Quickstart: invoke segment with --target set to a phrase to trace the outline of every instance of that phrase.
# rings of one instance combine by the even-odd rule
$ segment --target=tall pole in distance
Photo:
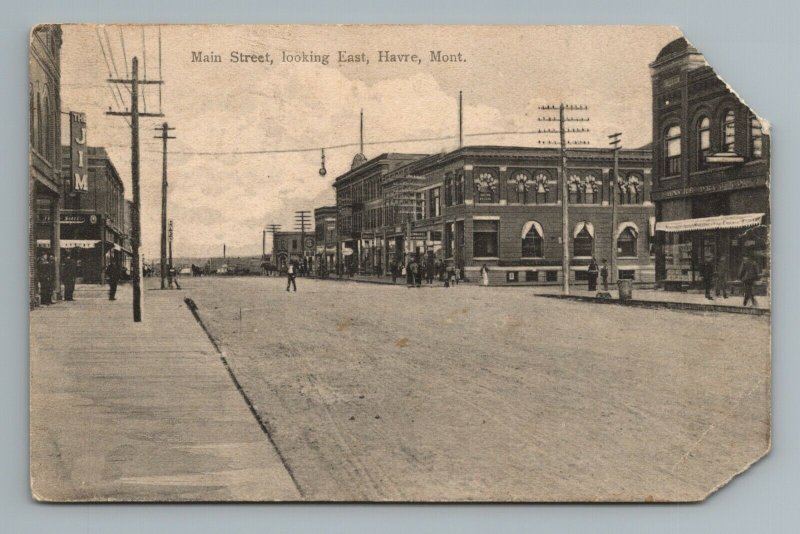
[[[266,258],[266,235],[267,231],[266,228],[262,230],[262,260],[263,262]]]
[[[567,161],[566,150],[564,105],[562,102],[559,107],[559,126],[560,148],[560,170],[562,190],[562,241],[563,249],[562,253],[563,293],[568,296],[570,292],[569,284],[570,268],[569,251],[569,231],[568,208],[569,193],[567,179]]]
[[[139,253],[141,238],[140,207],[140,179],[139,156],[139,116],[152,117],[163,117],[162,113],[140,113],[138,109],[138,100],[139,84],[162,84],[162,80],[149,80],[139,81],[138,76],[138,58],[133,56],[131,64],[131,79],[107,79],[109,83],[130,84],[131,104],[130,111],[108,111],[107,115],[126,116],[131,116],[131,174],[133,197],[133,210],[131,216],[132,221],[131,238],[132,257],[131,268],[131,274],[133,293],[133,322],[141,322],[140,258]]]
[[[459,91],[459,118],[458,116],[459,122],[459,148],[463,147],[463,91]]]
[[[298,225],[301,233],[301,253],[304,261],[306,256],[305,237],[305,233],[307,218],[310,212],[307,210],[299,210],[295,212],[295,216],[296,230]]]
[[[169,284],[170,290],[173,286],[173,280],[172,276],[173,266],[173,222],[170,218],[169,223],[169,243],[168,262]]]
[[[167,244],[167,193],[168,189],[167,170],[167,143],[168,139],[175,139],[175,137],[169,136],[168,131],[175,129],[169,127],[167,122],[164,122],[160,128],[155,128],[156,131],[161,131],[161,135],[154,138],[161,138],[163,142],[162,189],[161,237],[161,257],[160,268],[161,272],[160,281],[160,288],[165,290],[167,263],[166,252]],[[170,287],[172,285],[170,280]]]
[[[612,285],[617,277],[615,274],[617,266],[616,256],[617,250],[617,244],[615,238],[617,224],[616,207],[618,171],[618,153],[621,147],[621,133],[617,132],[608,136],[610,140],[609,144],[612,146],[613,156],[613,168],[610,180],[611,210],[611,250],[609,275]]]

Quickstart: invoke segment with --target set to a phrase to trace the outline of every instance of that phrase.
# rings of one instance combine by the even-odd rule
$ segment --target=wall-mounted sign
[[[86,117],[85,113],[75,112],[70,112],[70,136],[71,158],[71,180],[72,190],[78,192],[84,192],[88,191],[88,175],[87,171],[88,163],[86,135]]]

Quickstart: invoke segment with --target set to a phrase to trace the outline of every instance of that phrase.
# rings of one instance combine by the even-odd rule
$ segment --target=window
[[[522,238],[522,258],[536,258],[543,257],[543,237],[541,233],[539,224],[533,221],[531,221],[523,227],[523,231],[529,226]]]
[[[536,192],[535,185],[530,175],[524,171],[519,171],[514,174],[509,183],[513,187],[515,201],[516,203],[525,204],[530,200],[535,199]]]
[[[621,232],[617,239],[617,252],[620,257],[635,257],[637,248],[637,238],[632,228],[628,227]]]
[[[44,129],[43,124],[42,114],[41,95],[37,93],[36,110],[37,135],[36,142],[36,149],[40,154],[42,151],[43,143],[42,138],[42,134]]]
[[[588,269],[586,270],[579,270],[575,271],[575,281],[588,281],[589,278],[588,273]]]
[[[624,179],[622,178],[618,179],[619,195],[619,204],[636,204],[640,203],[640,199],[642,186],[642,178],[637,173],[629,173]]]
[[[568,183],[569,199],[569,203],[582,203],[582,184],[581,178],[578,174],[573,174],[569,176]]]
[[[453,183],[453,179],[452,175],[448,173],[445,177],[444,184],[444,196],[445,206],[449,206],[453,205],[453,196],[452,191]]]
[[[295,239],[293,240],[292,241],[292,250],[298,249],[297,248],[297,240]]]
[[[547,198],[550,187],[549,180],[550,182],[550,174],[546,171],[539,171],[534,176],[533,180],[534,198],[537,203],[547,203],[548,199]]]
[[[453,257],[453,251],[455,247],[454,238],[454,223],[445,223],[444,240],[444,252],[445,258],[449,258]]]
[[[668,128],[665,139],[665,176],[672,176],[680,174],[681,170],[681,130],[680,126],[676,125]]]
[[[575,257],[591,257],[593,253],[593,236],[588,227],[585,223],[578,223],[583,226],[574,238],[574,248],[573,253]]]
[[[525,274],[525,281],[528,282],[538,282],[539,280],[538,273],[539,275],[538,271],[526,271]]]
[[[497,190],[498,181],[494,172],[490,171],[479,171],[474,181],[476,193],[476,203],[493,203],[497,202]]]
[[[473,224],[473,257],[498,257],[498,221],[494,220],[489,221],[483,220],[475,220]]]
[[[454,197],[455,204],[459,205],[464,203],[465,189],[465,183],[463,171],[456,174],[454,185],[455,185]]]
[[[442,188],[438,187],[430,190],[430,217],[439,217],[441,214],[441,206],[440,199],[441,193],[441,189]]]
[[[635,270],[626,270],[620,269],[618,272],[618,279],[623,280],[635,280]]]
[[[710,154],[711,150],[710,127],[710,120],[708,117],[704,117],[698,122],[697,152],[698,150],[697,169],[704,169],[706,166],[706,157]]]
[[[583,182],[584,203],[591,204],[597,203],[599,199],[598,191],[600,190],[601,183],[594,174],[587,174]]]
[[[425,192],[419,192],[415,194],[415,201],[416,207],[415,216],[415,220],[420,220],[425,218],[426,211]]]
[[[757,118],[753,117],[751,120],[750,143],[750,150],[751,158],[758,159],[763,157],[763,135],[761,123]]]
[[[722,125],[722,129],[723,139],[722,148],[724,152],[735,152],[735,113],[731,110],[725,114]]]
[[[557,282],[558,280],[558,271],[550,270],[552,271],[546,271],[546,281],[549,282]]]
[[[507,277],[507,283],[511,283],[518,282],[518,273],[515,271],[508,271],[507,274],[506,279]]]

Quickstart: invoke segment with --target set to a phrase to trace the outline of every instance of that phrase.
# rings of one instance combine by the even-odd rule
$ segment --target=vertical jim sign
[[[85,113],[77,112],[70,112],[70,136],[71,158],[71,180],[72,190],[76,192],[84,192],[88,191],[88,181],[87,172],[88,162],[86,136],[86,117]]]

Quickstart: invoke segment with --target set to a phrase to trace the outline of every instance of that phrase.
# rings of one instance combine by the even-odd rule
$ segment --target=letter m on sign
[[[75,191],[88,191],[88,182],[86,174],[75,173],[73,182]]]

